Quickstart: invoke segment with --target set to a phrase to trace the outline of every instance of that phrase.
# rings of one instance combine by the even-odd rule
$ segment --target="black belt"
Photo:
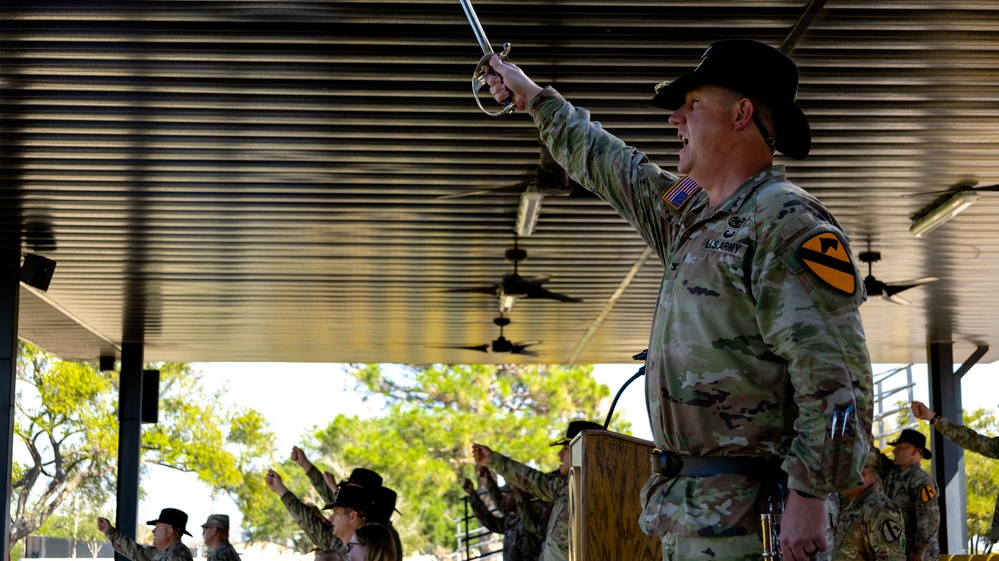
[[[763,480],[774,480],[784,477],[781,467],[783,458],[738,457],[703,457],[681,456],[671,452],[664,452],[655,448],[651,456],[652,470],[653,474],[669,477],[684,476],[704,477],[718,475],[741,475]]]

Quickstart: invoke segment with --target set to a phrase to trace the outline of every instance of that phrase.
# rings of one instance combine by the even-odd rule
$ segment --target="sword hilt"
[[[496,117],[513,113],[516,109],[516,105],[512,95],[505,101],[502,109],[498,111],[492,112],[486,109],[483,105],[479,97],[479,93],[483,87],[488,87],[487,78],[488,74],[487,69],[491,69],[490,60],[494,54],[498,54],[505,63],[508,59],[508,56],[511,49],[510,43],[505,43],[502,52],[486,54],[480,60],[472,76],[472,89],[473,95],[480,109],[488,115]]]

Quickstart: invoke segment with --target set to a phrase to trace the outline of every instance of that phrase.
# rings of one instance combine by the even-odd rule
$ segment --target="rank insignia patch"
[[[807,267],[823,281],[834,288],[844,293],[852,295],[856,292],[855,268],[845,246],[833,232],[824,232],[815,235],[803,243],[798,251],[798,255]]]
[[[921,501],[924,503],[928,502],[936,496],[936,492],[931,485],[925,485],[921,490]]]
[[[886,543],[893,543],[901,537],[903,533],[901,525],[892,520],[887,520],[882,524],[881,533]]]
[[[698,184],[688,176],[684,176],[670,187],[662,197],[663,201],[668,204],[676,210],[680,210],[690,197],[699,190]]]

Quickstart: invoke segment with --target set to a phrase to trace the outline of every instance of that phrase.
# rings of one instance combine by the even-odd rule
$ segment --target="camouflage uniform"
[[[488,488],[489,494],[497,508],[499,516],[493,514],[489,507],[478,494],[472,494],[469,498],[474,514],[484,527],[493,532],[503,534],[504,538],[503,561],[533,561],[537,559],[537,550],[541,540],[527,531],[518,512],[505,512],[502,494],[495,481],[490,481]]]
[[[154,547],[140,545],[130,538],[120,533],[116,528],[105,534],[115,551],[124,556],[134,561],[193,561],[192,555],[188,547],[179,540],[175,542],[165,550],[161,551]]]
[[[650,420],[656,447],[683,456],[736,456],[782,458],[790,488],[820,497],[860,485],[860,471],[868,451],[871,420],[871,367],[858,308],[866,296],[840,227],[818,201],[785,179],[782,166],[773,166],[750,177],[721,206],[709,207],[707,194],[698,190],[685,199],[674,192],[678,178],[651,163],[646,156],[603,130],[586,109],[573,107],[549,87],[528,103],[545,145],[573,179],[603,198],[631,223],[658,255],[665,270],[648,349],[646,388]],[[756,506],[760,481],[737,475],[668,478],[653,475],[643,490],[642,530],[651,535],[734,536],[759,533],[760,521]],[[819,278],[798,254],[803,245],[822,239],[823,250],[834,249],[846,289],[836,289]],[[853,406],[845,429],[830,433],[833,411]]]
[[[224,542],[217,547],[211,550],[209,550],[207,560],[210,561],[241,561],[240,557],[232,545],[228,542]]]
[[[839,505],[839,513],[835,532],[833,560],[894,561],[906,561],[904,526],[901,511],[881,490],[878,484],[874,483],[854,499],[841,498]]]
[[[288,491],[281,496],[281,500],[289,513],[298,525],[319,549],[333,549],[345,555],[347,554],[347,547],[339,538],[334,535],[332,524],[325,518],[318,514],[309,506],[296,497],[292,492]]]
[[[938,533],[940,522],[940,513],[938,501],[938,486],[931,476],[917,464],[905,469],[900,469],[893,465],[888,473],[884,477],[885,494],[898,506],[903,515],[907,553],[922,553],[924,560],[932,560],[939,557]]]
[[[981,454],[987,457],[999,459],[999,437],[991,437],[982,435],[969,428],[952,422],[941,416],[933,425],[940,433],[963,449]],[[999,496],[997,496],[996,506],[988,539],[993,543],[999,542]]]
[[[517,487],[543,500],[554,503],[548,523],[546,534],[539,561],[568,561],[569,499],[568,478],[559,472],[543,473],[493,451],[485,465],[504,477],[509,484]]]

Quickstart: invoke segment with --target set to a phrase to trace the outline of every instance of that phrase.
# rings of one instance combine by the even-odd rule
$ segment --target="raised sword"
[[[488,110],[483,106],[478,94],[483,87],[487,87],[487,70],[490,66],[489,61],[494,54],[499,54],[502,60],[506,61],[511,48],[510,43],[505,43],[502,52],[496,53],[491,46],[483,28],[476,15],[470,0],[459,0],[484,55],[480,60],[473,73],[472,80],[472,89],[473,95],[479,107],[487,114],[494,117],[513,113],[516,108],[513,96],[507,99],[502,109],[494,112]]]

